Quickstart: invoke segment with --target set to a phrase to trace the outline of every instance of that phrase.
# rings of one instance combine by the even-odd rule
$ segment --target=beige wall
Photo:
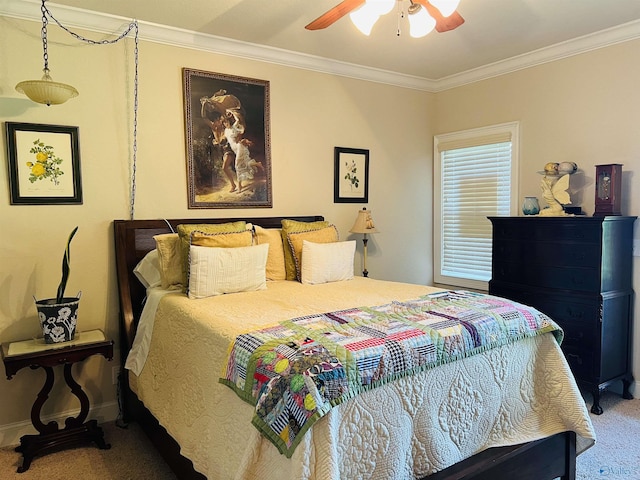
[[[583,171],[583,187],[573,195],[590,215],[593,211],[593,176],[595,163],[624,163],[624,214],[635,214],[638,158],[640,97],[635,92],[640,79],[640,43],[633,41],[436,94],[410,90],[270,64],[144,42],[140,46],[140,86],[136,218],[321,214],[336,224],[343,238],[350,238],[348,231],[361,204],[333,204],[333,146],[368,148],[371,154],[369,207],[381,232],[370,241],[368,268],[372,277],[428,284],[432,279],[432,135],[515,120],[521,121],[521,156],[519,195],[539,195],[539,170],[546,161],[575,161]],[[0,121],[79,126],[84,202],[82,206],[10,206],[7,173],[0,174],[0,220],[0,341],[7,342],[39,335],[33,297],[52,296],[58,283],[60,258],[66,237],[73,226],[80,225],[72,247],[72,271],[67,292],[83,291],[79,329],[101,328],[117,339],[118,317],[111,220],[128,217],[131,131],[132,42],[100,47],[82,45],[56,28],[50,28],[50,62],[54,79],[76,85],[81,96],[61,106],[49,107],[34,104],[13,90],[18,81],[41,76],[41,48],[38,23],[0,17]],[[271,137],[273,168],[273,209],[189,210],[187,204],[181,71],[183,67],[269,80],[271,88]],[[30,407],[45,375],[40,371],[22,370],[12,381],[0,377],[0,444],[16,442],[14,435],[28,427]],[[105,406],[107,418],[115,407],[115,389],[111,384],[111,364],[94,357],[76,368],[94,404]],[[77,408],[76,401],[57,388],[44,408],[48,414]],[[634,370],[640,372],[640,333],[636,332]],[[0,162],[6,166],[6,146],[3,134]],[[634,282],[640,286],[639,266],[634,267]]]
[[[380,231],[370,242],[368,269],[372,277],[428,284],[431,280],[431,185],[434,94],[274,65],[141,41],[136,218],[230,216],[252,216],[321,214],[336,224],[342,239],[353,238],[348,232],[362,204],[333,204],[333,146],[370,149],[369,207]],[[79,206],[10,206],[6,167],[6,144],[2,134],[0,188],[0,341],[7,342],[41,335],[32,297],[54,296],[59,278],[59,264],[68,233],[76,224],[80,227],[72,245],[72,268],[67,293],[82,290],[79,330],[101,328],[117,340],[118,314],[111,221],[129,217],[129,152],[131,141],[132,40],[112,46],[82,45],[56,27],[49,27],[50,66],[54,80],[75,85],[81,96],[57,107],[38,106],[13,90],[18,81],[41,77],[42,59],[39,24],[0,16],[0,122],[19,122],[79,126],[84,204]],[[271,91],[271,139],[273,167],[273,209],[188,210],[181,73],[183,67],[269,80]],[[31,405],[44,379],[43,371],[21,370],[10,382],[0,376],[0,445],[15,442],[17,433],[28,426]],[[95,405],[104,405],[107,418],[115,408],[115,387],[111,385],[111,367],[119,363],[117,358],[109,364],[97,356],[75,368]],[[76,400],[57,388],[44,408],[46,415],[79,407]],[[356,272],[360,272],[362,241],[358,243]]]
[[[640,96],[637,89],[640,84],[640,41],[636,40],[458,88],[439,93],[436,99],[436,133],[443,133],[510,121],[519,121],[521,144],[518,190],[520,199],[528,195],[538,196],[543,206],[540,190],[540,171],[546,162],[572,161],[577,163],[582,172],[570,181],[576,188],[571,199],[589,215],[593,214],[595,193],[594,188],[595,164],[623,163],[623,215],[636,215],[640,214],[640,136],[638,130],[640,123]],[[635,328],[633,369],[637,376],[640,371],[640,328]],[[640,289],[640,264],[635,256],[633,272],[635,290]],[[636,298],[634,311],[636,319],[640,318],[640,303]],[[640,239],[640,222],[636,222],[634,238]]]

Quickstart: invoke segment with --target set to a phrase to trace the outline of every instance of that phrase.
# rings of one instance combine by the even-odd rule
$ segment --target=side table
[[[86,394],[72,376],[72,365],[94,355],[102,355],[108,360],[113,359],[113,341],[106,339],[104,333],[98,329],[86,332],[76,333],[74,340],[58,344],[45,344],[42,339],[8,343],[3,343],[1,351],[7,379],[11,379],[21,368],[28,367],[32,369],[42,368],[46,374],[45,382],[31,409],[31,422],[39,433],[35,435],[25,435],[20,438],[20,445],[14,449],[22,454],[23,460],[16,472],[21,473],[29,469],[32,460],[39,454],[45,454],[86,443],[95,442],[100,449],[110,449],[110,444],[105,443],[103,430],[98,425],[96,420],[85,421],[88,415],[90,403]],[[64,365],[64,378],[71,391],[78,398],[81,407],[78,416],[65,419],[65,427],[60,429],[55,421],[44,424],[41,419],[41,409],[54,385],[54,373],[53,366]]]

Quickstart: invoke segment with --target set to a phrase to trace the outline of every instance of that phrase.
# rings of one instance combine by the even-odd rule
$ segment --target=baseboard
[[[37,433],[30,420],[19,422],[4,425],[0,425],[0,447],[16,445],[20,444],[20,438],[24,435]],[[88,419],[95,419],[100,424],[107,422],[116,420],[119,413],[118,403],[113,401],[91,407],[88,415]],[[42,420],[45,425],[51,421],[56,421],[59,425],[64,426],[64,420],[69,417],[74,417],[78,415],[80,410],[76,409],[50,416],[43,416]]]

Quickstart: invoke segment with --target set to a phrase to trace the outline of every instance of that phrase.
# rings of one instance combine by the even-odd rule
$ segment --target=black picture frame
[[[270,86],[269,81],[183,68],[183,76],[187,162],[188,209],[211,208],[272,208],[272,175],[270,145]]]
[[[368,203],[369,175],[369,150],[344,147],[334,147],[334,203]]]
[[[18,205],[83,204],[78,133],[79,129],[75,126],[68,126],[7,122],[5,123],[10,194],[10,204]]]

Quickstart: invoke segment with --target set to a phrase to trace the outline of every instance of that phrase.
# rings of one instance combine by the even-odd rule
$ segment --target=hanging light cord
[[[43,46],[43,52],[44,66],[45,74],[48,73],[48,53],[47,26],[48,22],[46,14],[47,10],[43,1],[41,6],[42,18],[42,22],[41,35]]]
[[[61,28],[78,40],[94,45],[99,45],[114,44],[125,38],[133,29],[134,33],[134,105],[133,134],[132,157],[131,190],[130,191],[130,219],[134,220],[136,185],[137,153],[137,134],[138,112],[138,67],[139,45],[139,27],[137,21],[133,20],[123,32],[116,38],[112,40],[105,39],[98,41],[87,38],[72,31],[60,23],[51,13],[45,5],[46,0],[42,0],[42,33],[44,56],[44,69],[48,70],[47,35],[48,16]]]

